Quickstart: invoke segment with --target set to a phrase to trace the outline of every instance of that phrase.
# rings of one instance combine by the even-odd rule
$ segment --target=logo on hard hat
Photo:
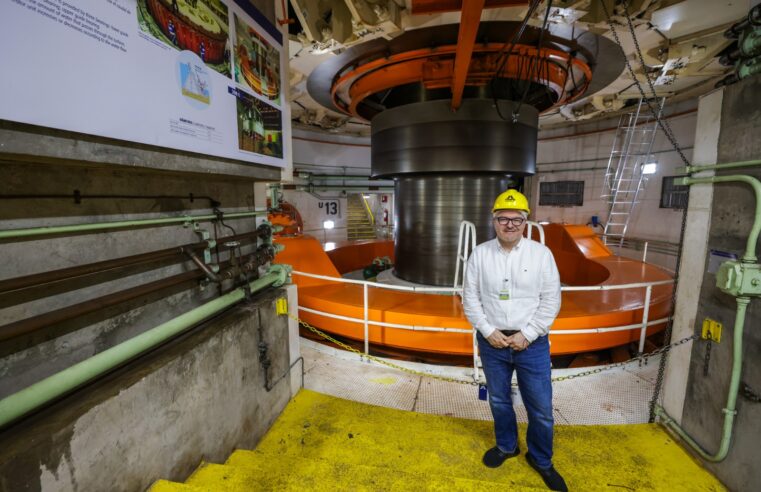
[[[515,201],[515,199],[512,195],[508,195],[507,200],[508,201]]]

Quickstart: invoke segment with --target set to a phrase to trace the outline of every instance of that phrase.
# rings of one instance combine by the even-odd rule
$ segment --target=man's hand
[[[508,343],[511,337],[506,336],[500,330],[496,330],[487,338],[486,338],[490,345],[495,348],[506,348],[510,345]]]
[[[516,350],[520,351],[524,350],[528,347],[529,343],[528,341],[522,333],[523,332],[519,332],[507,337],[506,336],[507,342],[507,346]]]

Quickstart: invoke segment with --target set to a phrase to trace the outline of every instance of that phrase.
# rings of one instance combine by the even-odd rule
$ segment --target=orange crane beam
[[[457,110],[461,104],[463,93],[472,55],[482,11],[483,11],[485,0],[464,0],[463,3],[454,65],[452,89],[452,98],[451,107],[453,111]]]

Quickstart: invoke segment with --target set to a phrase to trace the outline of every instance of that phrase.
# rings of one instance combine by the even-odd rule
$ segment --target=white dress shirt
[[[547,334],[560,309],[561,299],[561,288],[558,270],[550,249],[538,242],[523,237],[509,252],[502,247],[496,238],[477,246],[470,256],[464,281],[463,304],[465,314],[468,320],[484,337],[488,337],[496,330],[519,330],[530,343],[539,337]]]

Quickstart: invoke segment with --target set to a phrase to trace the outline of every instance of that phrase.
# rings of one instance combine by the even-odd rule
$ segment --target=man
[[[561,299],[559,274],[551,251],[542,244],[523,237],[529,210],[527,198],[517,191],[510,189],[498,196],[492,210],[493,222],[497,237],[476,247],[468,261],[464,286],[463,303],[465,314],[472,326],[476,329],[480,355],[487,382],[490,405],[494,420],[496,446],[484,453],[483,462],[487,467],[499,467],[505,460],[519,455],[516,418],[511,401],[511,385],[513,369],[517,375],[519,389],[528,414],[527,461],[540,475],[551,490],[567,491],[563,477],[552,466],[553,420],[550,355],[548,337],[550,326],[559,312]]]

